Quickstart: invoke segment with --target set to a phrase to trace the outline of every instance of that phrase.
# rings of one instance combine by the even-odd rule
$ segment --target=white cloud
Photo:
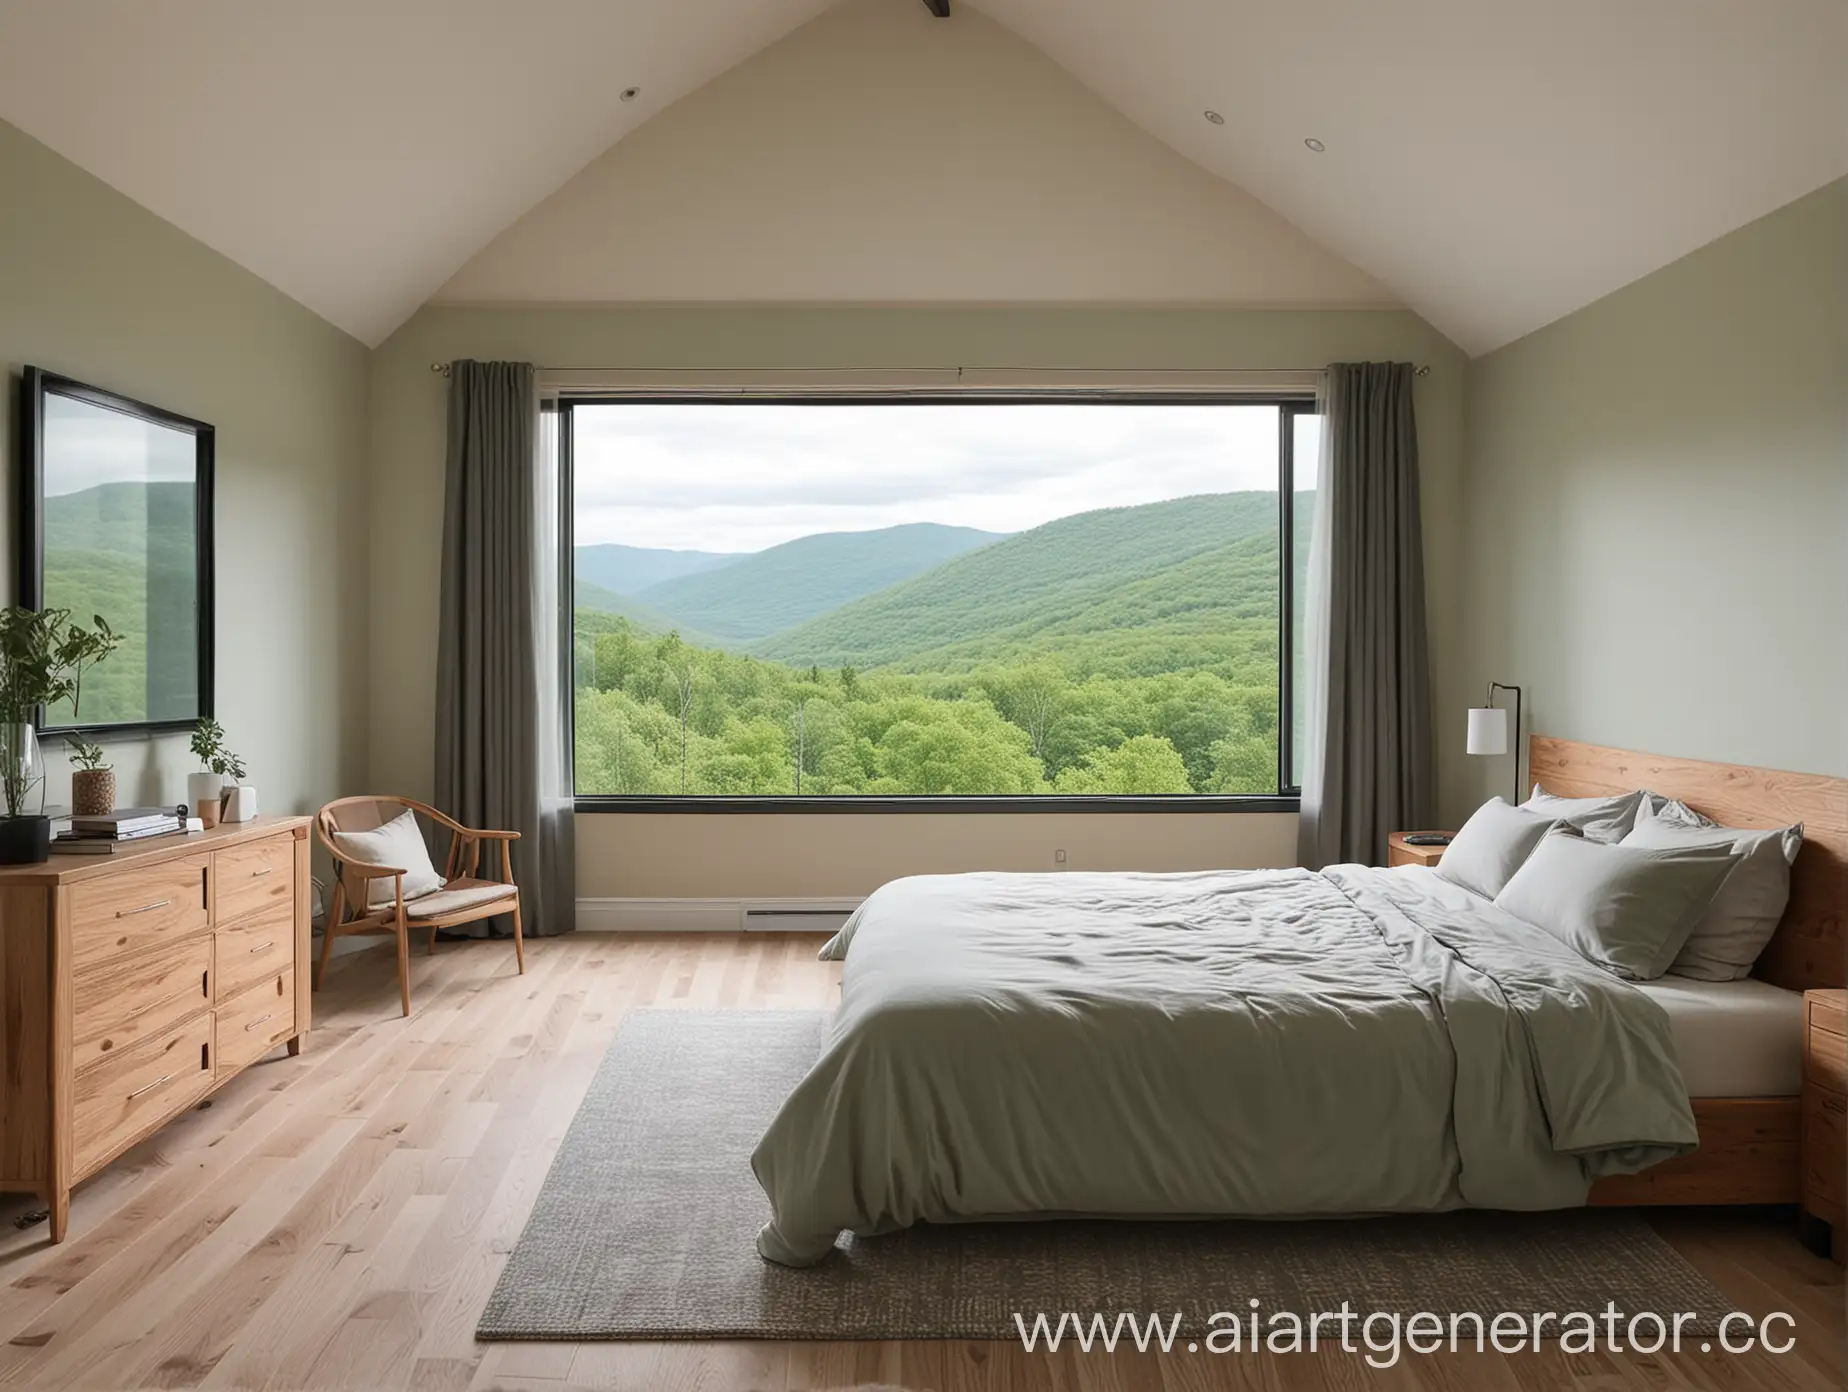
[[[993,404],[935,405],[677,403],[578,406],[575,411],[576,542],[719,551],[754,551],[808,534],[931,522],[1012,533],[1079,512],[1196,494],[1275,489],[1277,412],[1272,407],[1188,405]]]

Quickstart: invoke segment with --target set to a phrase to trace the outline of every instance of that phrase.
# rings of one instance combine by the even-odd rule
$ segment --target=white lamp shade
[[[1502,755],[1508,751],[1508,714],[1506,710],[1494,707],[1471,708],[1468,712],[1467,752],[1472,755]]]

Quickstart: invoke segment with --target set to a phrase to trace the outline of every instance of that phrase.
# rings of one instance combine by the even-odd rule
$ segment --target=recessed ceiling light
[[[639,94],[639,88],[634,86],[624,89],[620,94],[620,100],[624,102],[632,102]]]
[[[1314,137],[1307,137],[1304,142],[1307,148],[1314,152],[1320,153],[1325,151],[1325,145],[1321,140]]]
[[[1225,125],[1225,119],[1221,114],[1216,111],[1208,109],[1204,113],[1205,119],[1209,122],[1215,125]]]

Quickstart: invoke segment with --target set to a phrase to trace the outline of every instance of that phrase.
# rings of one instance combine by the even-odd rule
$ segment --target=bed
[[[1418,868],[1151,875],[934,875],[893,882],[866,901],[832,946],[846,955],[841,1007],[824,1054],[783,1105],[752,1159],[774,1211],[758,1242],[767,1260],[802,1266],[825,1258],[843,1229],[869,1235],[927,1222],[1088,1214],[1132,1217],[1297,1216],[1659,1202],[1784,1202],[1796,1199],[1795,990],[1841,981],[1843,782],[1668,760],[1536,737],[1531,751],[1534,780],[1566,797],[1651,787],[1740,827],[1804,820],[1811,833],[1792,875],[1791,904],[1755,979],[1706,990],[1629,986],[1478,897]]]

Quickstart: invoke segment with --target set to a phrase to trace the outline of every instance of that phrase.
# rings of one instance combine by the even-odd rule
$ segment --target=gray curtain
[[[1299,838],[1299,859],[1311,869],[1342,862],[1383,863],[1389,832],[1428,827],[1433,811],[1433,749],[1412,364],[1358,363],[1329,366],[1324,397],[1324,435],[1309,586],[1305,763]]]
[[[451,367],[437,686],[436,804],[467,826],[520,831],[513,863],[522,894],[524,932],[542,936],[574,928],[574,839],[568,779],[561,790],[554,765],[567,757],[558,732],[570,726],[559,718],[570,693],[557,661],[556,626],[561,623],[556,569],[563,564],[559,515],[566,504],[539,449],[552,432],[542,430],[532,365],[458,360]],[[510,920],[495,919],[496,932],[511,932]]]

